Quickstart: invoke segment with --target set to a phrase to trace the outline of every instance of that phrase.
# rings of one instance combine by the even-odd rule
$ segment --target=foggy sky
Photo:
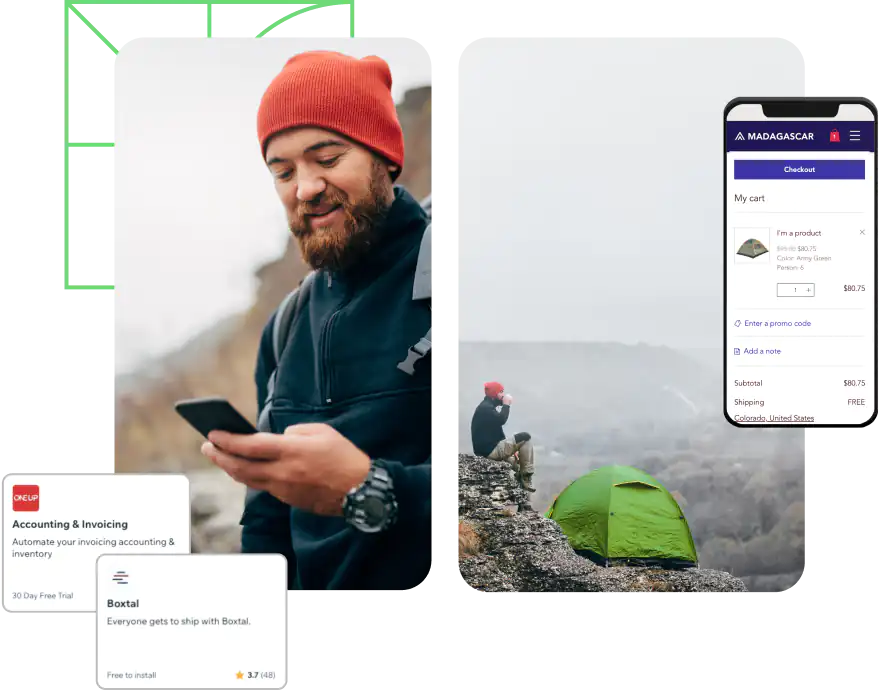
[[[143,360],[174,348],[226,316],[250,306],[256,285],[252,273],[258,266],[281,255],[288,236],[284,214],[261,156],[256,133],[256,108],[265,89],[291,56],[304,50],[329,49],[360,57],[375,53],[389,62],[394,83],[393,94],[398,103],[407,89],[430,84],[430,58],[418,44],[406,39],[143,39],[128,43],[118,55],[116,72],[115,179],[116,204],[115,231],[116,373],[132,370]]]
[[[804,94],[804,62],[797,48],[787,41],[772,39],[486,39],[471,45],[461,58],[460,137],[460,338],[464,341],[577,340],[639,342],[676,347],[722,347],[722,238],[723,109],[728,101],[737,96],[798,96]]]

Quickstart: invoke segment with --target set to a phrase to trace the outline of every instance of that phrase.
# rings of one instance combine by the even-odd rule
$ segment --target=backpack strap
[[[418,342],[409,348],[406,359],[398,363],[397,368],[410,375],[414,375],[414,364],[428,354],[432,347],[431,336],[431,329],[429,329],[425,335]]]
[[[312,271],[308,273],[297,288],[290,292],[278,308],[273,325],[272,343],[275,366],[277,368],[290,333],[292,324],[298,316],[304,303],[307,299],[316,272]]]
[[[432,223],[428,223],[421,241],[416,267],[413,288],[413,300],[431,299],[431,233]]]
[[[275,313],[272,329],[272,349],[274,361],[274,365],[267,383],[267,396],[259,417],[258,426],[259,431],[270,431],[269,414],[272,404],[277,373],[282,354],[286,346],[294,322],[299,315],[303,306],[308,298],[315,273],[314,270],[306,275],[300,285],[286,296]]]
[[[422,238],[417,260],[413,288],[413,301],[430,300],[432,292],[431,267],[431,229],[432,223],[429,222]],[[432,328],[415,344],[409,348],[406,359],[398,363],[397,368],[410,375],[415,373],[414,364],[428,354],[432,346],[431,334]],[[430,210],[430,196],[426,201],[426,210]]]

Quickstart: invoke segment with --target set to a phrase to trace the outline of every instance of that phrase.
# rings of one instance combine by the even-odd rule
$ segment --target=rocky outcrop
[[[459,456],[459,518],[468,537],[466,549],[462,549],[459,558],[460,571],[466,582],[480,591],[747,591],[743,582],[725,572],[705,569],[669,570],[630,566],[601,567],[575,553],[558,525],[538,512],[522,509],[528,500],[527,494],[517,486],[509,464],[464,454]]]

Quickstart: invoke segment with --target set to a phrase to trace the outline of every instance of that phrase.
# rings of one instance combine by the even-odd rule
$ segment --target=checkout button
[[[744,180],[789,179],[806,179],[823,180],[834,179],[865,180],[865,160],[734,160],[734,178]]]

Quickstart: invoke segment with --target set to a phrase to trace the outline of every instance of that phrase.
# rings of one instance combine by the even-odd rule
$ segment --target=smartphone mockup
[[[877,417],[877,163],[876,159],[877,109],[869,100],[857,98],[741,98],[731,101],[724,111],[724,409],[727,420],[737,426],[865,427]]]

